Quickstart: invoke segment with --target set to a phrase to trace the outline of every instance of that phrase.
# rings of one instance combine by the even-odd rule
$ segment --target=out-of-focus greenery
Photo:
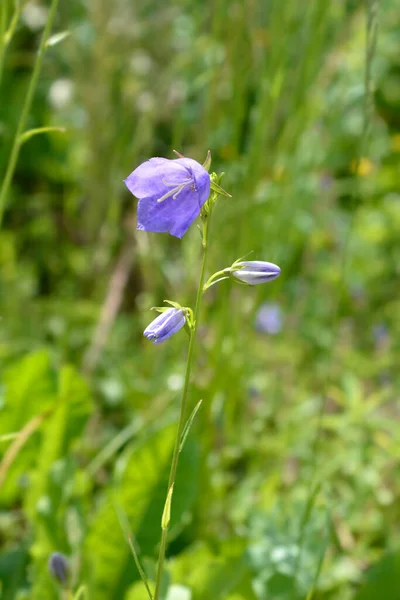
[[[183,332],[161,346],[152,346],[141,335],[153,315],[148,310],[166,298],[193,305],[201,250],[195,225],[183,240],[135,231],[135,202],[121,181],[150,155],[172,157],[173,148],[201,162],[211,148],[214,171],[225,171],[224,186],[234,198],[221,198],[213,216],[209,275],[253,249],[252,257],[275,262],[283,268],[281,278],[269,285],[247,288],[222,282],[206,295],[189,403],[203,401],[182,454],[174,498],[164,597],[168,600],[376,600],[398,600],[400,553],[399,450],[400,278],[400,16],[397,0],[380,0],[378,41],[372,68],[374,107],[364,123],[365,22],[370,1],[352,0],[233,0],[160,2],[153,0],[72,0],[60,3],[53,32],[70,31],[70,35],[47,50],[29,120],[29,128],[60,126],[67,130],[34,136],[22,146],[0,233],[0,452],[3,458],[0,469],[0,598],[7,600],[66,598],[48,573],[47,560],[54,550],[69,556],[72,590],[84,584],[92,600],[141,600],[147,597],[126,541],[131,533],[150,580],[154,580],[160,525],[183,377],[187,339]],[[1,32],[10,23],[14,6],[22,10],[6,52],[0,90],[0,178],[4,174],[48,8],[45,1],[0,0]],[[271,335],[255,327],[256,313],[265,302],[281,308],[282,328]],[[365,123],[370,134],[360,156],[360,140]]]

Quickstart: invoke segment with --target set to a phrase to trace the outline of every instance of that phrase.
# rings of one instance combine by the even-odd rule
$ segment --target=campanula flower
[[[168,159],[155,157],[141,164],[127,178],[124,182],[129,191],[139,199],[137,216],[138,220],[138,229],[153,232],[168,232],[172,235],[181,238],[199,215],[202,207],[208,199],[210,192],[210,176],[204,167],[194,160],[188,158]]]
[[[144,332],[144,336],[155,344],[160,344],[177,332],[186,324],[186,317],[182,309],[174,308],[169,308],[165,310],[150,323]]]
[[[231,273],[235,278],[249,285],[255,285],[268,282],[279,277],[281,271],[279,267],[273,263],[260,261],[241,261],[234,264],[234,268],[232,268]]]
[[[67,582],[69,574],[69,569],[68,562],[65,556],[59,552],[55,552],[51,554],[48,563],[48,567],[51,574],[64,586]]]
[[[283,321],[282,316],[282,312],[278,304],[263,303],[256,314],[255,325],[256,330],[260,332],[274,335],[279,333],[282,329]]]

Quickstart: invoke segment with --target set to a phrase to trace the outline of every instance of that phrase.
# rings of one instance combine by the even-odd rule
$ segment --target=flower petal
[[[170,197],[161,202],[158,202],[158,195],[139,199],[137,216],[138,220],[138,229],[154,232],[169,232],[180,239],[184,235],[191,224],[198,216],[200,212],[200,207],[198,199],[198,194],[193,191],[190,186],[183,188],[175,200]]]
[[[171,327],[165,334],[158,337],[151,342],[154,344],[160,344],[180,330],[185,324],[186,320],[182,313],[181,316],[180,320],[175,323]]]
[[[178,185],[188,178],[188,172],[184,165],[179,164],[177,160],[171,160],[155,157],[139,165],[124,181],[126,186],[132,194],[139,198],[154,196],[161,197],[171,190],[174,185]],[[169,185],[164,185],[166,180]]]
[[[149,340],[156,344],[163,342],[165,340],[181,329],[185,324],[186,318],[182,310],[177,308],[169,308],[156,317],[146,328],[143,335]]]
[[[259,272],[263,271],[268,272],[275,272],[278,270],[280,271],[279,267],[273,263],[264,261],[242,261],[242,262],[235,263],[240,266],[243,266],[246,271],[255,271]]]

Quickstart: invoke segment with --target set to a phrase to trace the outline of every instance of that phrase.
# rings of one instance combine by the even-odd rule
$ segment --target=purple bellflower
[[[244,261],[235,263],[235,267],[241,267],[239,270],[232,269],[231,274],[240,281],[249,285],[255,285],[265,283],[273,280],[280,276],[281,271],[279,267],[273,263],[260,261]]]
[[[144,336],[155,344],[160,344],[177,332],[186,324],[186,318],[183,310],[176,308],[169,308],[160,313],[147,327],[144,332]]]
[[[202,207],[209,197],[210,191],[210,176],[204,167],[193,159],[188,158],[168,159],[155,157],[141,164],[123,181],[132,194],[139,198],[138,209],[138,229],[153,232],[168,232],[175,237],[182,238],[192,223],[199,215]]]
[[[51,574],[63,585],[67,584],[69,573],[69,569],[68,562],[65,556],[58,552],[53,552],[50,557],[48,563],[48,567]]]

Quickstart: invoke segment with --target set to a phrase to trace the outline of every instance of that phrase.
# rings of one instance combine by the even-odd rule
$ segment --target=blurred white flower
[[[191,600],[192,596],[191,590],[184,586],[178,584],[174,584],[168,588],[168,592],[167,595],[166,600]]]
[[[41,29],[45,25],[47,18],[48,12],[47,8],[41,5],[36,2],[31,1],[26,4],[23,9],[22,14],[22,19],[28,28],[34,31]]]
[[[155,107],[155,99],[153,94],[147,91],[144,91],[137,96],[136,103],[136,107],[139,112],[144,113],[149,113],[153,111]]]
[[[167,382],[167,386],[169,390],[174,391],[178,391],[182,389],[183,388],[184,380],[183,376],[180,374],[172,374],[168,377]]]
[[[74,83],[69,79],[65,78],[61,78],[52,83],[49,92],[49,99],[50,103],[54,109],[60,110],[66,107],[71,101],[73,97],[74,87]]]
[[[133,54],[131,58],[130,64],[132,69],[135,74],[140,75],[145,75],[149,73],[153,65],[152,59],[148,53],[142,50],[138,49]]]

